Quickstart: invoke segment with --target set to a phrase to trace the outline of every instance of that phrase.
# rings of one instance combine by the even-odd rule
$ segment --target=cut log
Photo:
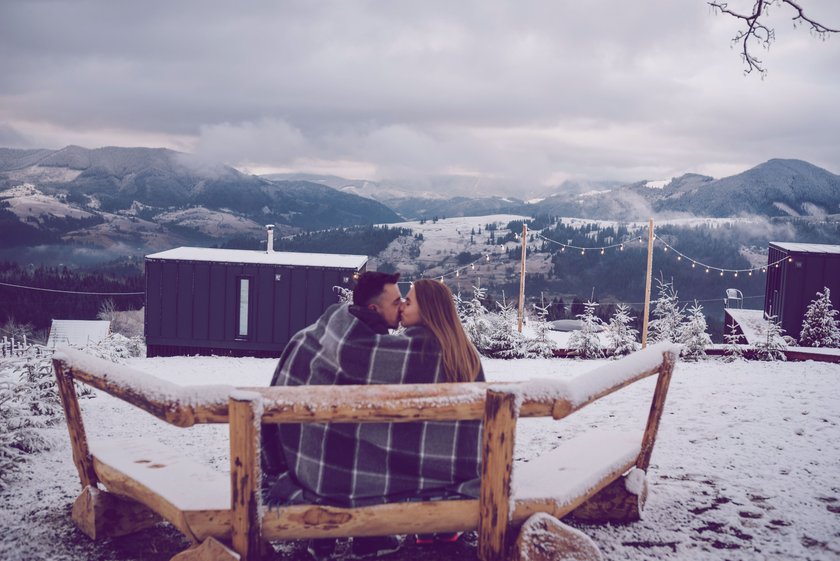
[[[640,520],[648,491],[647,479],[644,471],[634,468],[626,475],[614,481],[572,512],[572,516],[576,519],[589,522],[609,522],[628,523]]]
[[[240,556],[235,552],[211,536],[199,544],[177,554],[170,561],[240,561]]]
[[[77,527],[84,533],[94,540],[125,535],[147,528],[161,522],[161,518],[154,512],[140,503],[88,486],[82,492],[73,504],[71,516]]]
[[[230,471],[232,539],[233,548],[239,555],[243,561],[257,561],[261,556],[261,546],[259,510],[259,492],[261,475],[260,468],[260,395],[250,392],[237,391],[232,393],[229,403],[230,421]]]
[[[64,410],[67,428],[69,433],[73,460],[80,478],[82,488],[96,487],[97,479],[89,450],[84,426],[72,375],[69,371],[65,370],[61,361],[53,360],[53,366],[60,398]]]
[[[513,460],[514,438],[517,419],[516,394],[510,392],[487,390],[482,445],[483,449],[480,494],[478,556],[483,561],[502,561],[507,557],[508,537],[511,513],[511,483]]]
[[[552,516],[544,513],[539,513],[532,516],[523,524],[516,542],[515,549],[512,557],[513,561],[601,561],[603,558],[597,545],[584,533],[561,522]]]

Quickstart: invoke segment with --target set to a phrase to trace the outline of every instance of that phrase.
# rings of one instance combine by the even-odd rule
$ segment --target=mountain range
[[[237,238],[261,236],[265,224],[274,223],[280,236],[298,231],[426,218],[496,214],[547,215],[616,220],[645,220],[649,217],[701,216],[722,217],[746,215],[823,218],[840,214],[840,176],[804,161],[775,158],[734,176],[718,179],[696,174],[681,175],[666,183],[645,181],[624,185],[606,182],[567,182],[541,198],[527,201],[510,197],[481,196],[481,185],[472,178],[460,178],[462,192],[475,191],[475,195],[442,198],[437,190],[416,192],[414,184],[345,179],[341,177],[297,174],[262,176],[247,175],[229,166],[166,149],[109,147],[96,149],[69,146],[59,150],[0,149],[0,249],[45,246],[82,248],[134,254],[181,245],[209,245]],[[431,178],[428,184],[443,185],[447,178]]]
[[[280,234],[304,230],[399,221],[400,217],[392,210],[379,202],[308,181],[276,181],[242,173],[231,167],[167,149],[110,147],[91,150],[76,146],[69,146],[59,150],[24,150],[0,149],[0,247],[72,242],[94,247],[126,246],[146,250],[187,242],[203,244],[261,232],[264,224],[275,223]]]

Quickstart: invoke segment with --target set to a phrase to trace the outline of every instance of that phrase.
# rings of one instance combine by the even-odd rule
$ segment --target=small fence
[[[27,341],[26,336],[23,336],[22,340],[4,336],[0,342],[0,357],[17,357],[21,356],[34,346]],[[34,345],[36,354],[40,357],[41,350],[41,346]]]

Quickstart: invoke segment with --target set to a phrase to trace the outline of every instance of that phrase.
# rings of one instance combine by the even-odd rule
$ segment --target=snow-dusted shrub
[[[787,346],[783,336],[783,330],[778,322],[776,316],[768,316],[761,327],[759,340],[754,344],[755,354],[757,359],[767,361],[786,360],[786,356],[783,351]]]
[[[336,285],[337,286],[333,286],[333,291],[337,294],[339,303],[343,303],[352,304],[353,300],[353,291],[345,287],[340,286]]]
[[[141,337],[128,338],[117,333],[111,333],[108,337],[99,342],[89,344],[82,349],[85,352],[96,357],[118,363],[123,363],[126,359],[136,357],[144,357],[146,352],[145,340]]]
[[[100,306],[97,318],[101,320],[105,320],[110,322],[110,329],[112,333],[117,333],[129,338],[140,337],[144,335],[144,309],[118,311],[112,299],[106,299]]]
[[[49,354],[42,352],[38,348],[38,352],[28,352],[22,357],[4,360],[0,364],[0,488],[5,488],[9,483],[14,473],[27,455],[51,448],[51,442],[44,435],[42,429],[56,424],[63,418],[63,414],[56,386]]]
[[[527,340],[526,344],[528,357],[546,358],[554,356],[554,352],[556,345],[552,339],[548,337],[549,325],[547,320],[549,313],[548,307],[534,304],[533,309],[532,324],[535,337]]]
[[[695,300],[694,305],[688,309],[687,319],[680,327],[680,335],[679,342],[683,345],[682,356],[689,360],[697,360],[705,356],[705,348],[712,343],[711,339],[707,331],[707,323],[704,315],[702,306]]]
[[[805,314],[799,339],[801,346],[816,347],[840,347],[840,324],[836,318],[839,312],[833,306],[830,300],[830,291],[829,287],[824,287],[823,292],[817,292],[816,297],[809,305]]]
[[[724,335],[725,344],[724,349],[724,354],[726,362],[730,362],[744,358],[744,345],[740,344],[740,342],[742,335],[737,332],[736,324],[734,322],[727,326],[728,331]]]
[[[629,354],[639,349],[641,344],[637,342],[638,334],[638,330],[631,328],[631,321],[636,318],[630,316],[630,309],[628,305],[622,303],[618,305],[614,314],[610,319],[606,327],[606,335],[608,343],[608,349],[612,355],[616,359]]]
[[[649,333],[651,342],[670,342],[675,343],[679,342],[681,326],[684,318],[684,310],[680,308],[677,294],[672,283],[666,282],[662,279],[657,279],[658,289],[658,297],[654,304],[653,314],[654,318],[649,324]]]
[[[597,303],[588,300],[584,305],[584,312],[576,316],[582,321],[581,330],[572,332],[569,338],[569,347],[576,352],[579,357],[587,359],[596,358],[603,358],[604,352],[598,333],[602,329],[603,321],[595,315],[595,310]]]

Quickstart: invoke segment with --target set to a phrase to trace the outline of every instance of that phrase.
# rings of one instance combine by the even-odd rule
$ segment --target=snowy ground
[[[820,560],[840,559],[840,365],[823,363],[727,363],[711,360],[698,363],[680,363],[675,373],[649,475],[651,490],[644,521],[624,526],[579,526],[598,544],[607,559],[651,560],[672,559],[732,560],[751,559]],[[167,560],[187,545],[174,530],[162,525],[140,533],[95,544],[75,529],[70,519],[70,505],[80,490],[63,425],[53,430],[56,448],[32,459],[21,474],[16,487],[3,494],[0,510],[0,560]],[[109,396],[101,395],[81,402],[91,439],[154,434],[196,458],[223,469],[227,463],[227,426],[206,426],[177,430]],[[559,441],[597,426],[642,427],[653,381],[645,380],[559,423],[546,419],[522,419],[517,437],[517,461],[525,461],[553,448]],[[274,366],[274,360],[193,357],[135,359],[129,364],[181,384],[229,383],[239,385],[266,385]],[[577,376],[604,361],[544,360],[484,361],[489,379],[498,380]],[[434,550],[408,546],[389,559],[475,559],[474,535],[463,543]],[[299,561],[307,558],[300,543],[278,545],[278,558]]]

